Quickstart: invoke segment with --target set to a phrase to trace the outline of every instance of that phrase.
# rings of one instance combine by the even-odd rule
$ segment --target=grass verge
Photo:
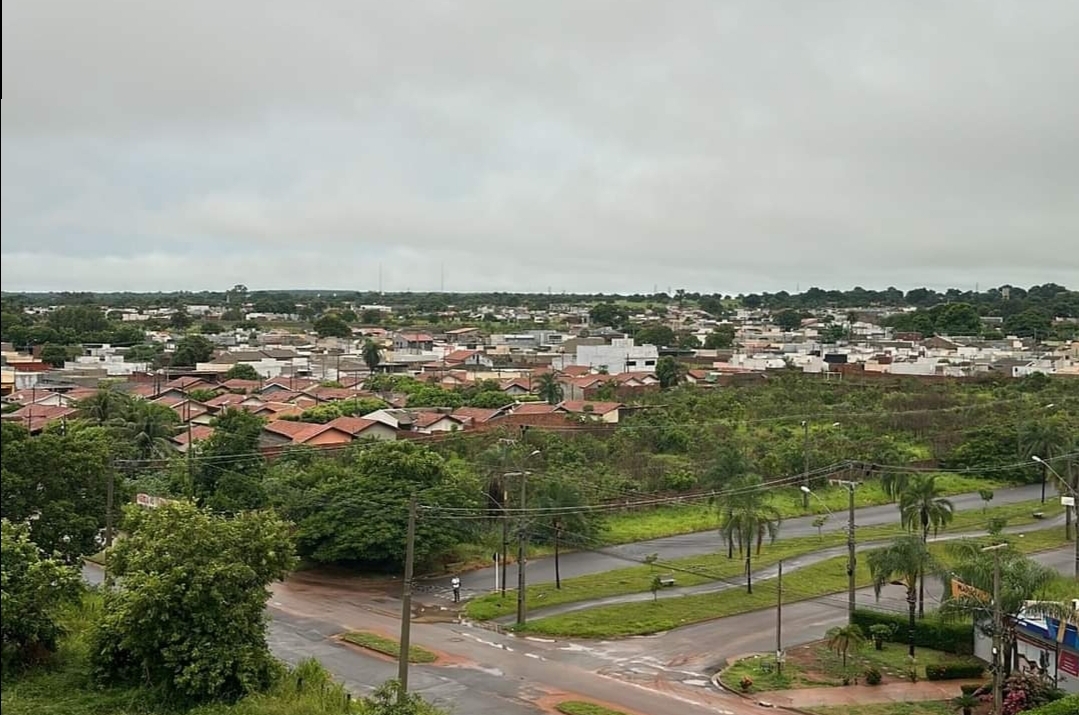
[[[566,715],[627,715],[622,711],[616,710],[593,703],[582,701],[562,701],[556,707],[557,711]]]
[[[720,593],[697,594],[665,599],[656,602],[644,601],[596,607],[537,619],[526,624],[521,630],[528,633],[552,636],[593,638],[597,639],[652,634],[695,623],[773,607],[776,601],[776,581],[772,579],[753,583],[753,592],[749,593],[740,585]],[[846,556],[839,556],[793,571],[784,588],[784,603],[792,603],[845,591],[847,586]],[[1022,537],[1014,536],[1010,539],[1021,552],[1028,553],[1066,545],[1062,529],[1032,532]],[[860,588],[871,584],[865,558],[860,558],[856,571],[856,581]],[[935,544],[930,547],[940,556],[944,551],[944,544]]]
[[[957,710],[950,701],[924,701],[922,702],[906,703],[902,702],[812,707],[799,709],[817,715],[955,715]]]
[[[400,657],[400,643],[396,640],[365,631],[350,631],[341,636],[342,639],[352,644],[396,658]],[[412,645],[409,649],[409,663],[434,663],[437,659],[437,654],[418,646]]]
[[[820,641],[788,650],[788,657],[781,673],[776,673],[774,656],[751,656],[735,662],[721,673],[720,682],[727,688],[735,692],[741,691],[740,682],[747,676],[753,683],[747,692],[764,692],[778,690],[842,686],[844,677],[863,679],[865,670],[871,666],[880,670],[884,678],[892,681],[905,680],[909,665],[906,646],[896,643],[885,643],[883,649],[878,651],[869,643],[848,654],[847,667],[843,666],[842,658]],[[926,648],[917,648],[915,664],[919,681],[926,678],[926,666],[946,664],[980,664],[973,656],[962,656]]]
[[[716,512],[714,507],[707,504],[695,503],[613,514],[606,518],[603,540],[610,544],[628,543],[681,534],[707,531],[716,528]],[[811,499],[808,508],[803,506],[803,494],[795,487],[772,490],[771,503],[787,518],[827,513],[822,506],[836,513],[847,510],[849,495],[844,487],[823,486],[813,490],[820,499]],[[937,484],[946,496],[976,492],[981,489],[997,489],[1008,485],[975,476],[942,473],[936,475]],[[855,492],[856,507],[877,506],[891,502],[877,479],[863,484]]]
[[[739,558],[729,559],[724,551],[712,554],[683,558],[657,564],[653,567],[642,565],[562,580],[562,589],[556,589],[552,583],[536,584],[527,588],[528,602],[538,608],[648,591],[654,575],[671,573],[679,586],[690,586],[735,577],[743,572],[743,563]],[[1049,519],[1064,509],[1058,504],[1042,504],[1035,500],[981,510],[958,512],[949,528],[952,533],[984,529],[989,518],[1007,518],[1010,525],[1037,522],[1031,515],[1035,510],[1043,511]],[[833,529],[821,535],[778,540],[775,544],[765,546],[760,555],[753,558],[754,568],[768,567],[781,560],[845,544],[846,534]],[[516,593],[509,593],[504,597],[498,593],[474,598],[465,605],[465,615],[474,620],[488,620],[512,614],[516,607]],[[874,526],[857,529],[859,541],[865,542],[897,536],[905,532],[898,524]],[[717,548],[723,546],[717,536]]]

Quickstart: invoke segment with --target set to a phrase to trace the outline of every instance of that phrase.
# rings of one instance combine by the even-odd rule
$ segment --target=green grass
[[[771,579],[754,584],[751,595],[742,586],[718,593],[697,594],[665,599],[601,606],[538,619],[526,624],[521,630],[535,634],[564,637],[605,638],[652,634],[699,622],[773,607],[776,602],[776,580]],[[845,591],[847,587],[846,556],[839,556],[793,571],[784,587],[784,603],[790,603]],[[1010,539],[1021,552],[1026,553],[1057,547],[1066,543],[1062,530],[1053,529]],[[865,558],[860,558],[856,571],[856,582],[860,588],[871,584]],[[944,544],[935,544],[930,548],[939,555],[944,555]]]
[[[813,707],[799,709],[817,715],[954,715],[959,711],[948,701],[921,701],[923,702],[906,703],[902,702]]]
[[[581,701],[562,701],[555,707],[559,712],[568,715],[627,715],[622,711],[616,710],[592,703]]]
[[[762,692],[798,688],[833,687],[842,685],[845,674],[856,675],[862,683],[866,667],[876,666],[886,678],[904,680],[908,665],[907,649],[903,644],[885,643],[883,649],[878,652],[870,642],[849,654],[845,671],[841,657],[829,649],[823,642],[800,647],[787,655],[802,655],[807,652],[813,660],[813,665],[807,668],[803,659],[789,658],[780,675],[775,672],[775,660],[773,656],[752,656],[735,662],[721,673],[720,682],[735,693],[741,691],[740,682],[743,677],[749,677],[753,682],[749,692]],[[960,656],[927,648],[917,648],[915,664],[920,681],[926,678],[926,666],[945,664],[966,664],[979,663],[973,656]]]
[[[629,543],[668,536],[716,529],[716,509],[708,504],[695,503],[683,505],[660,507],[651,510],[613,514],[607,518],[603,540],[611,544]],[[803,507],[803,495],[797,487],[773,490],[772,503],[785,518],[827,513],[823,506],[836,513],[847,510],[849,497],[845,487],[823,486],[813,491],[819,499],[810,497],[808,510]],[[980,477],[944,473],[936,475],[937,483],[946,495],[970,493],[986,488],[996,489],[1006,485]],[[890,500],[881,488],[879,480],[865,482],[855,492],[856,507],[876,506],[889,503]]]
[[[673,560],[651,567],[642,565],[562,580],[562,589],[556,589],[552,583],[537,584],[527,588],[528,601],[534,609],[619,595],[649,591],[653,575],[657,574],[674,576],[679,586],[690,586],[733,577],[743,573],[743,562],[737,558],[731,560],[722,552]],[[1064,509],[1058,504],[1041,505],[1037,500],[981,510],[958,512],[948,530],[953,533],[983,529],[989,517],[1007,517],[1010,524],[1033,523],[1031,513],[1036,509],[1044,511],[1049,518]],[[822,535],[778,540],[775,544],[764,546],[761,554],[753,559],[754,569],[769,566],[781,560],[844,544],[847,535],[836,531],[837,524],[826,524],[828,531]],[[509,593],[504,597],[498,593],[474,598],[465,605],[465,615],[475,620],[488,620],[512,614],[516,608],[516,593]],[[898,523],[860,528],[858,538],[863,542],[889,538],[904,533]],[[717,549],[722,546],[717,535]]]
[[[377,634],[365,631],[350,631],[341,636],[342,640],[395,658],[400,657],[400,645],[397,640],[381,636]],[[418,646],[411,645],[409,649],[409,663],[431,663],[437,660],[437,654]]]

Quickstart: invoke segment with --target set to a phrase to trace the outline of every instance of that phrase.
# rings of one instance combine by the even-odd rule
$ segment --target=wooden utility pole
[[[809,425],[808,421],[804,420],[800,423],[803,429],[803,485],[807,490],[809,487]],[[809,503],[809,492],[803,490],[803,509],[808,509]]]
[[[404,703],[407,697],[408,685],[408,674],[410,642],[411,604],[417,506],[417,501],[414,494],[410,501],[408,518],[405,569],[403,585],[400,641],[399,648],[399,666],[398,679],[399,683],[398,698],[399,703]]]
[[[526,565],[525,554],[527,546],[526,541],[526,518],[524,510],[526,504],[527,472],[520,473],[521,481],[521,491],[520,495],[521,517],[519,521],[518,542],[518,583],[517,606],[517,626],[525,625],[526,615]]]
[[[782,582],[783,574],[783,560],[778,561],[777,590],[776,631],[776,672],[781,674],[783,662],[782,635],[782,612],[783,590]]]
[[[993,662],[993,715],[1002,715],[1003,689],[1003,664],[1002,643],[1003,616],[1000,599],[1001,581],[1000,556],[1001,549],[1005,548],[1007,544],[1003,543],[983,548],[982,551],[994,551],[993,588],[993,648],[992,652]]]
[[[856,567],[857,563],[856,556],[855,513],[855,482],[847,482],[847,486],[849,493],[848,509],[849,513],[847,546],[848,546],[848,619],[849,625],[853,623],[856,604]]]

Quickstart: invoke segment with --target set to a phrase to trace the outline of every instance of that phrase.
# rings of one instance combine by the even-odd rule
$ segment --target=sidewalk
[[[963,684],[984,684],[984,679],[970,680],[899,682],[888,683],[875,686],[859,685],[836,687],[795,689],[765,692],[752,696],[753,700],[767,702],[779,707],[804,708],[826,706],[898,702],[939,701],[948,700],[959,695]]]

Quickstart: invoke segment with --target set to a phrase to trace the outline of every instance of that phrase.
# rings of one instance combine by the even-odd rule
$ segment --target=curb
[[[722,693],[731,694],[747,702],[759,707],[774,709],[778,711],[796,713],[799,715],[814,715],[813,713],[793,706],[786,706],[776,705],[767,701],[758,699],[751,695],[727,689],[719,681],[721,674],[735,662],[749,656],[740,656],[735,658],[726,660],[726,665],[710,677],[710,681],[715,688]]]

